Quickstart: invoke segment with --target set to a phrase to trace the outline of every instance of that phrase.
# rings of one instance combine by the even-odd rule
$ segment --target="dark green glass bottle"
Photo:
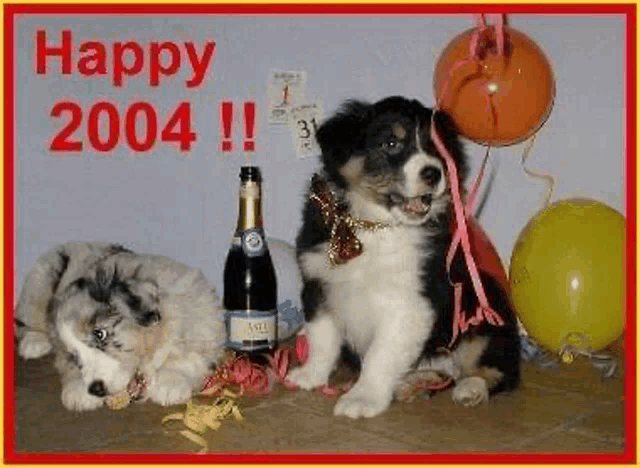
[[[225,321],[227,336],[226,346],[237,351],[252,352],[270,351],[277,346],[277,283],[275,271],[267,244],[263,225],[261,189],[261,176],[259,168],[254,166],[242,166],[240,174],[241,182],[239,200],[238,220],[231,247],[227,257],[224,272],[224,295]]]

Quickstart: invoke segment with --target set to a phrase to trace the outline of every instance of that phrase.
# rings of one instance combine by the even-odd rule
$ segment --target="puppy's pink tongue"
[[[429,206],[424,203],[418,196],[414,198],[410,199],[403,205],[403,210],[414,213],[423,213],[429,210]]]

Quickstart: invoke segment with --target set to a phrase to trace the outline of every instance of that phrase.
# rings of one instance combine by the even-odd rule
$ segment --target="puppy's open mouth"
[[[416,216],[423,216],[427,214],[431,208],[432,198],[432,194],[427,194],[420,196],[408,198],[396,193],[389,194],[389,199],[392,204],[398,207],[404,212],[410,215]]]

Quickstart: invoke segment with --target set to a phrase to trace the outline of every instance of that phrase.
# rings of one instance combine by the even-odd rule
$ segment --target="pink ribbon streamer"
[[[452,157],[443,143],[437,131],[435,124],[435,116],[441,106],[445,96],[451,91],[451,82],[454,71],[469,63],[480,63],[480,56],[482,40],[489,29],[484,14],[474,15],[475,30],[470,40],[468,58],[457,61],[451,68],[442,89],[444,90],[437,103],[432,118],[430,132],[437,149],[445,161],[453,199],[454,210],[457,226],[446,259],[447,270],[449,273],[457,249],[461,244],[466,263],[479,304],[474,315],[466,320],[462,308],[462,284],[454,284],[454,323],[453,336],[449,346],[455,343],[460,333],[466,332],[470,326],[477,326],[484,320],[493,325],[502,326],[504,322],[500,315],[491,308],[488,302],[471,249],[467,224],[466,220],[475,205],[478,190],[485,173],[486,157],[473,185],[465,207],[462,203],[456,167]],[[506,18],[504,14],[490,15],[495,17],[496,43],[497,54],[504,56],[505,52],[505,32]],[[486,91],[486,81],[477,84],[482,90],[480,92],[485,94],[487,109],[492,118],[493,125],[497,124],[497,116],[491,101],[491,97]]]
[[[460,333],[467,331],[470,325],[478,325],[483,319],[494,325],[503,325],[504,321],[489,305],[471,250],[465,211],[461,198],[457,172],[453,159],[440,137],[435,126],[435,115],[437,111],[433,113],[430,130],[431,136],[437,149],[445,161],[453,199],[454,209],[457,225],[457,229],[453,239],[458,239],[461,244],[466,263],[479,304],[475,316],[466,321],[461,309],[462,285],[458,284],[454,286],[454,323],[453,336],[449,346],[454,344]],[[458,244],[452,242],[447,257],[447,271],[449,271]]]

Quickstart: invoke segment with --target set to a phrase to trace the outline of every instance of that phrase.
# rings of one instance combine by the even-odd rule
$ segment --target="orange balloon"
[[[502,56],[497,53],[495,28],[489,27],[482,33],[478,48],[477,60],[470,60],[470,43],[477,29],[467,30],[452,40],[447,46],[437,62],[434,77],[434,90],[438,105],[449,113],[456,123],[462,135],[480,144],[495,146],[504,146],[518,143],[532,136],[546,121],[551,111],[555,95],[555,82],[550,64],[542,50],[526,35],[512,28],[505,27],[505,52]]]

